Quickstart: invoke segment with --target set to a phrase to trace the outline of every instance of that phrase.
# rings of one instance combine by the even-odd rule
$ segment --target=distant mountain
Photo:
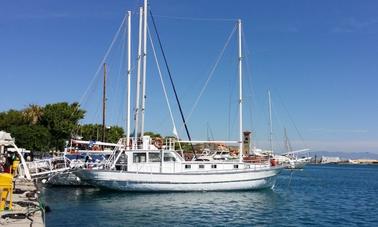
[[[334,157],[339,157],[344,160],[349,159],[378,159],[378,152],[342,152],[338,151],[334,152],[328,151],[311,151],[310,154],[311,157],[317,156],[317,158],[320,158],[321,156]]]

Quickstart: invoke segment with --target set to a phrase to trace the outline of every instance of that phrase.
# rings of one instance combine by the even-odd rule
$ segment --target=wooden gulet
[[[239,140],[235,141],[239,146],[239,157],[233,160],[191,161],[185,161],[175,149],[175,143],[172,139],[166,140],[165,145],[154,143],[149,136],[143,136],[144,128],[144,108],[146,72],[147,18],[148,7],[147,0],[145,0],[143,9],[140,9],[138,54],[136,101],[134,138],[130,138],[129,132],[130,124],[129,116],[130,100],[130,54],[131,13],[128,14],[128,107],[126,144],[132,144],[132,148],[126,145],[126,149],[117,150],[112,155],[104,169],[91,170],[87,169],[78,170],[74,173],[84,181],[97,187],[124,191],[207,191],[250,190],[274,187],[276,176],[281,170],[282,166],[272,166],[270,162],[251,163],[243,162],[243,107],[242,40],[242,23],[240,18],[237,22],[238,30],[238,66],[239,88]],[[139,92],[142,83],[142,102],[140,107]],[[143,65],[143,73],[141,79],[141,65]],[[143,55],[142,52],[142,36],[143,38]],[[141,113],[141,119],[138,118]]]

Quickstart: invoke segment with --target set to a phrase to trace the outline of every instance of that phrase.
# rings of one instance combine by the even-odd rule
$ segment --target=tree
[[[86,125],[81,125],[79,130],[83,140],[97,140],[100,138],[101,134],[102,126],[98,124],[84,124]]]
[[[43,114],[43,107],[37,106],[39,105],[32,104],[27,108],[22,111],[22,112],[25,119],[26,120],[32,125],[39,123],[42,118]]]
[[[159,133],[155,133],[150,131],[148,131],[143,134],[146,136],[150,136],[152,139],[157,138],[163,138]]]
[[[52,139],[51,144],[56,150],[64,150],[64,142],[70,138],[73,131],[78,125],[79,120],[84,118],[85,111],[81,109],[78,103],[69,104],[66,102],[62,102],[60,103],[50,104],[46,105],[43,111],[44,113],[41,119],[41,124],[46,127],[49,131]]]
[[[47,128],[44,127],[40,125],[21,125],[19,126],[12,126],[9,131],[16,141],[15,141],[18,146],[33,151],[49,151],[50,146],[51,136]]]
[[[117,141],[124,136],[124,132],[123,128],[122,128],[118,126],[111,126],[110,128],[106,130],[106,141],[108,142],[115,143],[119,142]]]
[[[22,114],[22,112],[15,110],[12,109],[6,112],[1,112],[0,115],[0,130],[9,131],[12,126],[17,126],[21,125],[26,124],[26,122]]]
[[[81,135],[83,138],[83,140],[98,140],[101,136],[102,129],[102,125],[98,124],[87,124],[80,126]],[[107,128],[106,127],[105,139],[106,140],[102,142],[107,142],[114,143],[118,142],[118,140],[124,136],[124,129],[118,126],[112,126]]]

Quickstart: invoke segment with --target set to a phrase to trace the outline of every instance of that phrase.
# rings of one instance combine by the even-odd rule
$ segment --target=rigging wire
[[[188,137],[189,141],[191,141],[191,137],[186,123],[178,96],[176,90],[172,77],[169,66],[168,65],[164,50],[163,49],[159,34],[157,30],[156,24],[151,10],[150,11],[150,15],[153,23],[154,29],[158,39],[158,41],[163,57],[167,70],[170,80],[175,96],[179,109],[181,117],[185,127],[186,133]],[[190,143],[194,157],[195,159],[196,157],[196,156],[193,145],[194,144]]]
[[[221,22],[237,22],[237,19],[227,18],[204,18],[186,17],[170,16],[160,15],[155,15],[155,17],[160,18],[172,19],[181,20],[199,21],[204,21]]]
[[[293,125],[298,135],[302,141],[303,144],[305,144],[305,141],[303,137],[295,123],[293,119],[284,102],[283,101],[282,97],[280,95],[278,91],[277,94],[278,99],[279,97],[280,102],[287,114],[289,118],[289,119]]]
[[[296,132],[304,144],[304,139],[301,134],[293,119],[284,102],[278,91],[275,89],[273,90],[275,90],[280,102],[288,116],[296,131]],[[257,97],[250,78],[248,76],[248,84],[250,88],[252,95],[252,97]],[[243,43],[246,50],[245,52],[248,53],[250,53],[247,42],[246,41],[246,36],[244,33],[244,31],[242,31],[243,33]],[[246,59],[247,68],[247,72],[248,74],[252,74],[252,73],[248,58],[248,55],[245,55]],[[278,115],[274,108],[273,107],[273,112],[276,118],[282,126],[283,126],[282,120],[277,117]],[[267,120],[266,116],[264,114],[264,118]],[[254,99],[258,102],[260,100],[256,99]],[[251,122],[253,120],[251,115]]]
[[[91,89],[92,88],[95,81],[100,78],[98,76],[106,59],[107,59],[109,54],[118,38],[121,31],[125,23],[127,16],[126,14],[122,20],[121,24],[117,30],[117,31],[112,40],[110,45],[105,54],[96,71],[89,84],[84,93],[80,99],[78,103],[80,105],[77,105],[75,110],[71,113],[71,116],[73,116],[79,109],[81,105],[87,97],[88,93]],[[78,129],[74,128],[71,130],[71,134],[73,134],[76,130],[80,130]]]
[[[165,85],[161,71],[159,61],[158,63],[157,55],[155,49],[150,32],[150,30],[148,26],[147,28],[148,34],[151,45],[153,52],[154,57],[158,71],[160,80],[161,82],[165,98],[169,111],[170,116],[173,126],[173,133],[177,138],[179,146],[179,149],[182,150],[180,139],[179,135],[177,131],[175,122],[172,111],[169,101],[165,86]],[[184,156],[182,153],[182,157],[184,158]]]
[[[237,26],[235,25],[226,42],[224,46],[218,56],[212,68],[206,81],[199,94],[194,103],[192,108],[187,117],[187,122],[190,119],[200,100],[200,99],[202,96],[208,85],[208,84],[213,76],[216,69],[219,63],[222,58],[227,47],[230,42],[231,39],[236,30]]]
[[[126,48],[127,32],[126,25],[123,34],[122,42],[121,46],[121,50],[120,63],[118,69],[118,73],[116,83],[116,88],[115,93],[114,91],[116,97],[122,97],[123,99],[124,100],[128,100],[124,97],[126,96],[125,91],[127,89],[121,89],[121,79],[122,71],[124,70],[125,64],[123,63],[127,62],[124,60],[126,59],[125,52]],[[122,102],[117,100],[116,104],[117,103],[121,103],[115,106],[118,108],[116,112],[118,113],[116,123],[120,123],[122,122],[123,110],[125,109],[124,106],[125,102]]]
[[[278,124],[283,128],[285,128],[285,126],[281,120],[278,116],[279,116],[277,111],[275,107],[273,110],[273,114],[276,120],[278,120]],[[279,140],[277,138],[276,136],[276,140]],[[275,94],[277,94],[276,92]],[[285,145],[285,142],[284,143]]]
[[[255,92],[255,89],[253,89],[252,76],[252,72],[251,67],[249,61],[249,55],[247,54],[251,53],[249,50],[248,44],[246,41],[246,36],[243,30],[243,42],[246,55],[245,54],[246,62],[245,60],[246,64],[247,73],[250,74],[250,77],[247,77],[248,85],[250,89],[252,97],[252,105],[249,108],[249,109],[251,113],[251,125],[253,122],[252,107],[253,103],[256,103],[255,105],[260,106],[265,106],[265,104],[263,105],[261,105],[261,101],[254,97],[258,97],[257,96]],[[263,117],[267,123],[269,120],[266,114],[263,114]],[[254,145],[257,146],[257,142],[258,141],[254,140]],[[256,101],[254,102],[253,101],[254,99]],[[252,126],[253,128],[253,125]]]
[[[249,57],[250,53],[249,49],[247,45],[246,38],[244,30],[242,30],[243,36],[242,35],[244,50],[245,55],[244,56],[246,59],[246,71],[248,76],[247,77],[248,86],[251,93],[251,95],[246,97],[251,97],[250,100],[250,105],[247,105],[250,113],[250,118],[251,130],[253,131],[253,108],[253,100],[255,96],[256,98],[255,93],[253,87],[252,79],[253,77],[252,71],[249,62]]]
[[[81,98],[80,99],[79,104],[82,103],[83,100],[86,96],[88,92],[88,91],[94,82],[98,75],[109,54],[112,49],[114,44],[118,38],[121,30],[122,30],[122,26],[123,27],[127,17],[125,16],[122,21],[122,22],[117,31],[114,37],[113,38],[111,43],[105,54],[105,55],[100,63],[100,64],[90,83],[88,87]]]
[[[152,41],[152,39],[149,28],[148,26],[148,30],[147,28],[149,38],[153,53],[157,68],[161,84],[162,84],[162,88],[164,93],[165,98],[168,108],[170,116],[174,129],[175,132],[176,126],[172,111],[168,97],[165,85],[161,71],[160,65],[158,61],[154,45]],[[177,132],[175,133],[178,138],[176,139],[179,139],[178,133]]]

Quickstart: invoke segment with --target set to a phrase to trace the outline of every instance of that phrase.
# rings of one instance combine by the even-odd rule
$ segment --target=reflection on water
[[[277,179],[277,185],[274,190],[227,192],[154,193],[137,193],[106,191],[93,188],[85,188],[53,187],[44,189],[43,193],[47,203],[53,211],[47,215],[47,226],[110,226],[172,225],[191,226],[237,225],[288,226],[319,225],[328,226],[352,224],[357,225],[373,225],[377,220],[376,214],[378,211],[375,197],[378,193],[378,168],[370,168],[337,167],[327,168],[310,166],[303,171],[285,172]]]
[[[277,206],[280,202],[280,195],[271,190],[267,190],[252,192],[248,191],[238,192],[201,192],[179,193],[130,193],[107,191],[100,190],[92,188],[49,188],[45,191],[46,199],[52,207],[52,212],[49,216],[55,215],[54,213],[69,209],[71,218],[58,223],[62,225],[84,224],[86,217],[90,219],[91,223],[98,224],[106,221],[106,224],[118,225],[121,223],[138,224],[142,225],[155,224],[180,225],[184,224],[193,225],[191,224],[211,225],[214,223],[237,223],[241,224],[246,223],[252,223],[248,220],[251,212],[254,213],[256,218],[253,223],[265,223],[264,218],[258,221],[258,217],[262,217],[266,212],[271,213]],[[63,203],[61,195],[65,195],[65,199]],[[202,223],[205,219],[206,223]]]

